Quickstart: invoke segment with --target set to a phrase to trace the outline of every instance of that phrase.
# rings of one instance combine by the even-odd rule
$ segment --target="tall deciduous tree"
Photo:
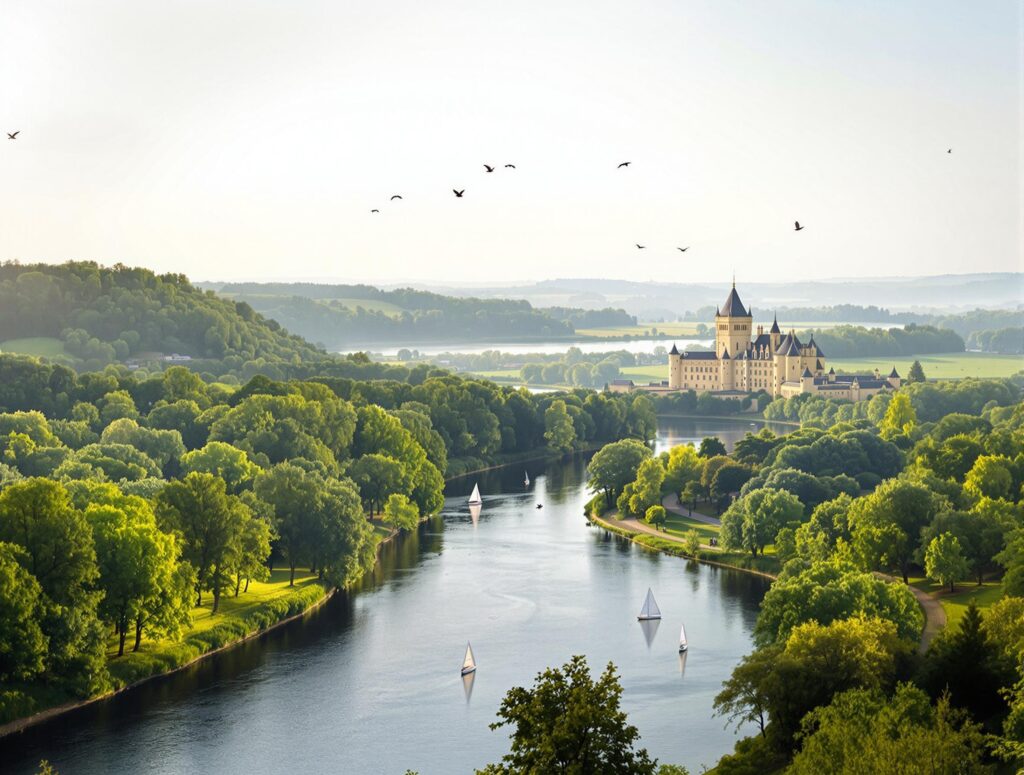
[[[31,679],[43,671],[47,652],[47,641],[39,624],[42,602],[42,591],[37,581],[22,565],[24,549],[14,544],[0,542],[0,681],[19,681]]]
[[[221,593],[229,578],[230,565],[240,539],[248,510],[240,500],[227,494],[224,481],[210,474],[193,472],[181,480],[169,482],[157,497],[157,516],[162,527],[180,535],[183,542],[183,557],[190,562],[196,571],[197,604],[201,604],[203,589],[211,589],[213,593],[213,612],[218,610]]]
[[[916,413],[909,397],[906,393],[898,392],[892,398],[879,427],[881,435],[887,439],[900,435],[909,435],[917,422]]]
[[[634,479],[641,462],[652,455],[651,449],[637,439],[626,439],[606,445],[594,455],[588,466],[590,489],[595,492],[604,492],[607,506],[613,505],[622,489]]]
[[[751,491],[734,502],[721,517],[721,535],[723,543],[727,548],[744,549],[755,555],[759,552],[763,553],[765,546],[773,542],[780,529],[790,523],[797,522],[803,517],[803,507],[798,498],[787,491],[762,488]]]
[[[909,566],[917,549],[921,530],[931,523],[941,505],[941,500],[926,487],[912,482],[892,479],[885,482],[869,495],[855,500],[851,506],[849,519],[852,529],[854,547],[862,562],[868,567],[883,569],[894,567],[899,569],[906,584],[908,580]]]
[[[622,690],[613,665],[609,664],[599,679],[593,680],[584,657],[576,656],[560,668],[551,668],[537,675],[533,688],[515,687],[508,691],[498,712],[499,721],[490,728],[512,727],[511,751],[499,763],[490,765],[479,772],[488,775],[520,773],[596,773],[640,775],[653,775],[656,769],[646,750],[635,748],[640,736],[636,728],[628,723],[626,715],[620,708]]]
[[[571,451],[576,438],[576,434],[572,420],[567,410],[565,401],[559,399],[552,402],[544,413],[545,425],[544,438],[553,449],[564,452]]]
[[[963,553],[960,543],[957,537],[951,533],[942,533],[931,540],[925,551],[925,569],[928,576],[943,585],[948,585],[950,592],[955,591],[955,583],[959,578],[963,578],[969,571],[969,564]]]

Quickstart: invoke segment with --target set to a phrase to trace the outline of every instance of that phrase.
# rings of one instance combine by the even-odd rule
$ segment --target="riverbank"
[[[178,640],[165,639],[145,642],[138,652],[127,651],[122,657],[109,657],[107,667],[115,687],[91,697],[52,704],[33,713],[0,725],[0,739],[57,717],[129,692],[149,682],[169,676],[193,666],[202,661],[283,627],[312,613],[328,602],[339,590],[322,584],[312,575],[296,579],[296,586],[292,587],[283,584],[290,572],[282,569],[275,572],[280,578],[278,583],[253,582],[253,591],[235,598],[225,595],[221,600],[221,610],[215,615],[205,607],[196,607],[199,612],[188,631]],[[378,558],[382,547],[397,537],[399,530],[375,527],[379,539],[375,550]],[[269,593],[257,594],[262,588],[271,589]],[[276,595],[273,590],[283,587],[284,591]],[[250,594],[258,599],[253,601]]]
[[[776,579],[780,569],[777,560],[773,557],[760,555],[755,557],[746,553],[736,552],[728,552],[705,547],[698,551],[697,555],[688,554],[684,549],[684,540],[671,535],[657,536],[641,530],[632,530],[621,521],[610,519],[606,516],[591,513],[588,518],[595,524],[610,532],[625,537],[646,548],[697,561],[705,564],[734,569],[761,576],[772,580]]]

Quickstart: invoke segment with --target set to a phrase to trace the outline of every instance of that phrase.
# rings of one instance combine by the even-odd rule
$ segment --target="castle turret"
[[[770,335],[771,348],[773,353],[777,352],[782,338],[781,331],[777,321],[777,315],[773,315],[773,323],[769,333]]]
[[[750,346],[752,327],[752,316],[744,307],[739,297],[733,281],[733,286],[725,303],[716,314],[716,353],[719,358],[723,358],[725,352],[730,351],[735,354],[745,351]]]
[[[668,357],[669,365],[669,387],[673,389],[680,389],[683,383],[682,374],[682,356],[675,343],[674,343]]]
[[[894,366],[890,374],[887,379],[888,384],[894,389],[900,389],[902,380],[900,376]]]

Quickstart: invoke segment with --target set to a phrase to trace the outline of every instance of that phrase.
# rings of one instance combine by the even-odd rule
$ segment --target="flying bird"
[[[485,167],[487,173],[490,173],[494,171],[494,167],[486,164],[482,165]]]
[[[507,164],[506,163],[505,168],[509,168],[516,169],[516,166],[513,164]]]
[[[10,140],[14,140],[16,139],[18,134],[20,134],[20,130],[19,130],[12,133],[7,133],[8,139]]]
[[[400,195],[395,194],[397,195],[392,195],[390,199],[392,201],[396,199],[402,199],[404,198]]]
[[[799,221],[795,221],[795,230],[798,231],[802,230],[804,227],[800,225]]]
[[[688,246],[684,248],[680,247],[677,247],[677,251],[678,250],[681,252],[686,252],[689,248],[689,246]]]
[[[627,161],[627,162],[620,163],[617,167],[618,168],[627,167],[632,163]]]
[[[379,209],[371,209],[370,213],[379,213]]]
[[[636,247],[639,249],[644,249],[647,247],[639,244],[636,244]]]
[[[456,197],[460,198],[463,197],[463,196],[465,189],[461,190],[457,190],[453,189],[453,193],[454,193]]]
[[[948,154],[951,154],[951,149],[950,147],[947,151]]]

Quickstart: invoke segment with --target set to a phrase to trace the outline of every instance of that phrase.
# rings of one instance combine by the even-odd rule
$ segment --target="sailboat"
[[[641,611],[637,618],[642,621],[656,619],[661,619],[661,612],[649,587],[647,594],[643,603]]]
[[[524,486],[529,486],[530,482],[530,479],[527,472],[524,471]]]
[[[461,671],[461,675],[464,676],[475,672],[477,668],[475,660],[470,643],[467,641],[467,647]]]
[[[478,484],[474,484],[473,490],[468,501],[469,505],[477,505],[482,504],[482,499],[480,493]]]
[[[681,624],[680,638],[679,651],[681,653],[686,652],[688,648],[685,631],[685,626]]]

